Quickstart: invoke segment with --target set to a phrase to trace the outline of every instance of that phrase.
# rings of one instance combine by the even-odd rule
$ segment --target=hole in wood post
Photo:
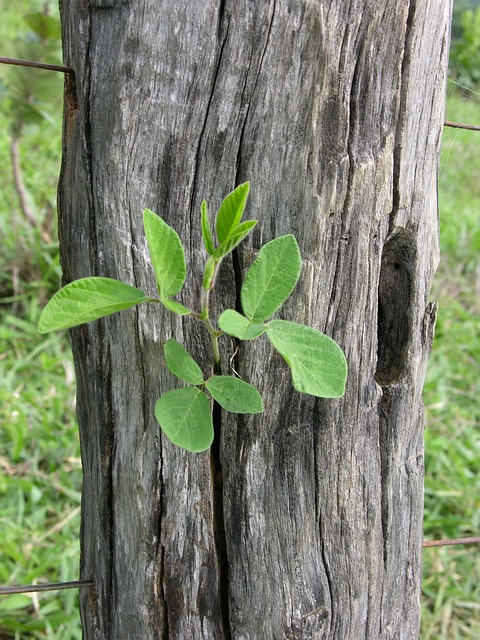
[[[407,229],[397,228],[388,237],[383,249],[380,278],[378,292],[378,322],[377,339],[378,343],[377,364],[375,379],[380,386],[386,386],[395,382],[401,375],[410,335],[411,325],[411,291],[412,269],[416,252],[413,236]]]

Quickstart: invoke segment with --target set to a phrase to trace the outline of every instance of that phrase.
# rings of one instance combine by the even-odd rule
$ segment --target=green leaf
[[[40,333],[69,328],[104,317],[150,300],[144,292],[138,289],[114,279],[97,277],[90,277],[77,280],[67,285],[58,291],[47,304],[43,310],[39,320],[38,329]]]
[[[268,329],[265,325],[254,323],[250,321],[242,315],[236,311],[231,309],[227,309],[219,316],[218,321],[220,329],[229,335],[230,335],[242,340],[248,340],[253,339],[263,334]]]
[[[188,383],[195,385],[203,384],[203,375],[199,366],[193,358],[188,352],[180,343],[173,339],[168,339],[163,346],[166,363],[168,368],[174,375]]]
[[[256,388],[241,379],[231,376],[226,376],[218,375],[209,379],[205,384],[214,399],[225,409],[232,412],[241,413],[261,413],[263,410],[263,402],[259,393]]]
[[[216,269],[218,262],[212,256],[207,259],[204,270],[204,274],[202,284],[203,290],[208,290],[212,288]]]
[[[298,281],[302,265],[300,252],[295,237],[290,234],[276,238],[264,245],[248,271],[241,289],[241,301],[244,312],[248,317],[257,322],[262,322],[268,319],[285,301],[290,295]]]
[[[215,250],[209,219],[208,217],[207,204],[203,199],[201,207],[201,222],[202,234],[206,250],[209,255],[214,256]]]
[[[157,215],[148,209],[144,209],[144,227],[151,258],[161,299],[168,298],[180,292],[185,281],[186,273],[185,254],[178,234]]]
[[[317,330],[300,324],[279,320],[273,320],[268,325],[267,335],[275,348],[284,358],[291,370],[294,388],[300,392],[324,398],[335,398],[343,396],[347,377],[347,363],[342,350],[334,340]]]
[[[230,235],[240,223],[245,207],[249,191],[249,182],[245,182],[239,186],[224,199],[217,215],[216,226],[216,232],[219,244],[222,244]]]
[[[155,415],[163,431],[172,443],[192,452],[206,451],[212,444],[214,434],[210,403],[206,395],[195,387],[186,387],[169,391],[156,402],[155,409]]]
[[[217,260],[221,259],[229,253],[247,236],[257,223],[259,221],[253,220],[247,221],[238,225],[228,238],[216,249],[214,255]]]
[[[188,315],[190,312],[190,310],[181,304],[168,298],[161,298],[161,303],[169,310],[177,314],[182,315]]]

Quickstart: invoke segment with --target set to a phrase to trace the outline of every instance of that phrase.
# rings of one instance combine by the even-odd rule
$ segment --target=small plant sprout
[[[161,303],[171,312],[191,317],[203,323],[211,340],[213,356],[213,375],[205,378],[199,365],[183,346],[174,339],[167,340],[163,346],[165,361],[171,373],[188,385],[167,392],[156,402],[155,415],[165,435],[175,444],[191,452],[206,451],[213,441],[212,399],[227,411],[252,414],[263,412],[263,401],[257,389],[239,377],[220,373],[219,336],[227,334],[239,340],[254,340],[265,334],[290,367],[294,388],[299,392],[325,398],[338,398],[344,394],[347,374],[347,363],[342,350],[334,340],[317,330],[297,323],[271,318],[291,294],[299,279],[301,268],[301,257],[296,238],[290,234],[273,239],[262,247],[247,273],[241,289],[241,302],[243,314],[228,308],[218,317],[218,327],[213,323],[209,313],[209,300],[220,264],[255,227],[257,220],[241,222],[250,186],[247,182],[238,187],[225,198],[217,214],[215,227],[216,243],[213,235],[205,200],[201,206],[201,229],[207,256],[203,274],[200,311],[192,311],[172,298],[182,291],[186,276],[185,253],[178,234],[152,211],[145,209],[143,216],[145,233],[158,288],[158,298],[152,298],[139,289],[110,278],[88,277],[70,283],[57,292],[42,311],[38,327],[40,333],[70,328],[146,302]]]

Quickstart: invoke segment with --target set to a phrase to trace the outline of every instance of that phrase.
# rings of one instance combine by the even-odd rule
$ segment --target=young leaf
[[[205,385],[212,396],[223,408],[229,411],[239,413],[261,413],[263,410],[263,402],[259,393],[256,388],[241,379],[231,376],[216,375],[207,380]]]
[[[247,221],[237,226],[223,243],[218,246],[214,255],[217,260],[221,259],[229,253],[247,236],[257,223],[256,219],[251,221]]]
[[[268,325],[267,335],[275,349],[281,354],[291,369],[294,388],[300,392],[324,398],[338,398],[344,395],[347,373],[347,363],[342,350],[334,340],[317,330],[300,324],[279,320],[273,320]]]
[[[208,217],[207,204],[203,199],[201,207],[201,220],[202,234],[206,250],[209,255],[213,257],[215,250],[209,219]]]
[[[174,339],[168,339],[164,345],[164,352],[166,363],[168,368],[174,375],[188,383],[194,385],[199,385],[203,383],[203,375],[201,369],[193,358],[183,346]]]
[[[207,260],[205,264],[203,279],[202,283],[202,287],[204,290],[208,290],[212,288],[215,274],[215,271],[218,264],[214,257],[210,256]]]
[[[163,431],[172,443],[192,452],[206,451],[212,444],[214,434],[210,403],[206,395],[195,387],[186,387],[169,391],[156,402],[155,409],[155,415]]]
[[[247,272],[241,291],[241,299],[243,310],[248,317],[257,322],[262,322],[268,319],[285,301],[293,290],[298,280],[301,269],[301,257],[297,242],[293,235],[289,234],[277,238],[267,243],[261,248],[257,257]]]
[[[144,292],[138,289],[114,279],[97,277],[89,277],[74,281],[61,289],[52,297],[43,310],[39,320],[38,329],[40,333],[46,333],[52,331],[69,328],[104,317],[150,300]]]
[[[216,233],[219,244],[224,243],[241,221],[249,191],[249,182],[245,182],[239,186],[224,199],[217,215],[216,226]]]
[[[265,325],[254,323],[250,321],[236,311],[231,309],[227,309],[219,316],[218,321],[220,329],[229,335],[230,335],[242,340],[248,340],[253,339],[263,334],[268,329]]]
[[[180,292],[183,286],[186,275],[186,268],[184,251],[178,234],[157,215],[146,208],[143,215],[145,233],[161,299],[168,298]]]

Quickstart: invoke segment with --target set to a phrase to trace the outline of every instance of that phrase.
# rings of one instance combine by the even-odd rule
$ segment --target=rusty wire
[[[480,536],[478,537],[462,538],[454,539],[450,539],[427,541],[423,541],[423,547],[426,548],[446,546],[453,545],[459,545],[480,544]]]
[[[12,58],[0,57],[0,64],[5,64],[12,65],[21,66],[40,69],[60,72],[68,74],[73,74],[75,73],[73,69],[69,67],[58,65],[49,64],[45,63],[27,60]]]

